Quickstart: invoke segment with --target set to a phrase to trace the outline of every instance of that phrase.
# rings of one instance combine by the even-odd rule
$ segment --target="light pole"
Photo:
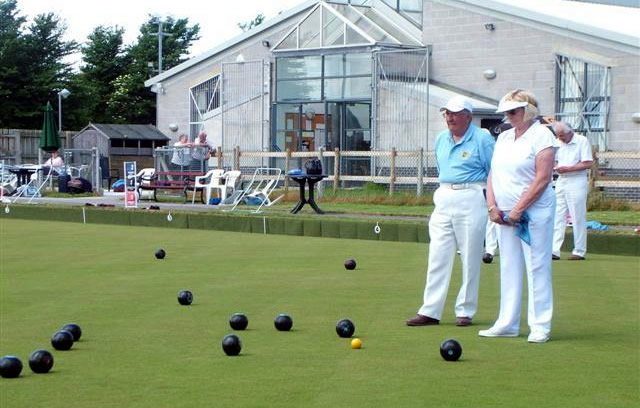
[[[65,88],[64,88],[57,93],[58,97],[58,117],[59,133],[59,137],[62,133],[62,99],[66,99],[71,93],[70,91]]]

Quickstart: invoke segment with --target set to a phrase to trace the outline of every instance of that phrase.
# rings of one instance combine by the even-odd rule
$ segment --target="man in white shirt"
[[[194,160],[199,161],[208,160],[211,155],[211,150],[213,149],[211,145],[207,139],[207,134],[204,132],[200,132],[195,140],[193,146],[196,148],[193,151],[192,156]]]
[[[556,260],[560,259],[560,250],[564,240],[567,221],[567,211],[572,218],[573,228],[574,248],[568,260],[584,260],[586,255],[586,243],[587,239],[586,224],[586,206],[588,190],[588,172],[593,163],[591,147],[587,138],[574,132],[570,125],[563,122],[557,122],[552,125],[559,143],[557,152],[555,172],[559,174],[556,184],[556,207],[552,259]]]
[[[183,134],[179,136],[179,140],[173,144],[174,149],[172,157],[171,162],[174,166],[179,168],[181,171],[184,167],[188,167],[191,161],[190,150],[191,146],[194,144],[190,142],[189,143],[187,134]]]

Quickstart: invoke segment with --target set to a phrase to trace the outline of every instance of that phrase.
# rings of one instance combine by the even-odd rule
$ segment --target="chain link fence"
[[[155,149],[153,154],[154,158],[154,166],[156,170],[165,172],[169,171],[190,172],[197,172],[206,173],[209,167],[210,151],[208,147],[190,146],[166,146]]]
[[[632,152],[610,151],[608,152],[594,152],[594,165],[591,172],[591,181],[594,190],[602,192],[606,197],[640,203],[640,152]]]
[[[277,152],[243,151],[238,147],[229,152],[223,152],[218,148],[212,151],[209,158],[205,160],[194,160],[193,156],[195,148],[180,148],[167,147],[155,149],[156,169],[168,170],[176,151],[180,149],[187,160],[178,165],[179,169],[205,172],[209,169],[240,170],[245,178],[253,174],[256,169],[262,167],[277,167],[282,169],[284,173],[297,168],[304,169],[304,163],[311,158],[319,158],[323,165],[323,172],[328,176],[322,181],[322,186],[329,186],[335,191],[342,189],[355,189],[369,183],[381,185],[391,195],[400,192],[410,192],[420,196],[432,192],[438,185],[436,162],[433,151],[417,150],[398,150],[394,149],[382,151],[342,151],[338,149],[327,151],[321,150],[313,152]],[[591,178],[593,188],[613,198],[640,203],[640,152],[596,152]],[[281,186],[288,190],[289,184],[285,177]]]
[[[398,150],[394,149],[382,151],[343,151],[336,149],[332,151],[298,152],[257,152],[243,151],[238,146],[231,152],[221,152],[220,148],[212,152],[207,164],[209,168],[219,168],[227,170],[240,170],[245,178],[253,174],[257,167],[279,167],[285,172],[298,168],[304,170],[304,163],[311,158],[319,158],[323,165],[323,171],[327,176],[320,185],[337,191],[343,189],[358,189],[369,183],[381,186],[390,196],[400,192],[416,194],[418,197],[433,192],[438,186],[438,176],[434,152],[422,150]],[[594,168],[591,174],[591,182],[594,190],[600,191],[609,197],[634,202],[640,202],[640,152],[607,152],[595,153]],[[286,177],[281,185],[286,189],[290,188]]]

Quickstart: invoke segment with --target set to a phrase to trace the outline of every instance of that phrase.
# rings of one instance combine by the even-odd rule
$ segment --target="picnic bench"
[[[141,190],[149,190],[153,191],[153,197],[154,201],[157,201],[157,190],[181,190],[185,198],[185,203],[187,198],[187,190],[194,190],[195,178],[204,175],[204,172],[194,171],[156,171],[155,173],[149,176],[140,176],[137,183],[139,197],[142,197]],[[200,199],[203,204],[204,202],[203,191],[200,189]]]

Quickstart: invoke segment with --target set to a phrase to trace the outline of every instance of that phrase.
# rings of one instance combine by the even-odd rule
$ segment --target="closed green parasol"
[[[49,101],[44,110],[44,121],[41,133],[39,147],[43,150],[50,153],[59,149],[60,145],[55,123],[55,115],[50,103]]]

